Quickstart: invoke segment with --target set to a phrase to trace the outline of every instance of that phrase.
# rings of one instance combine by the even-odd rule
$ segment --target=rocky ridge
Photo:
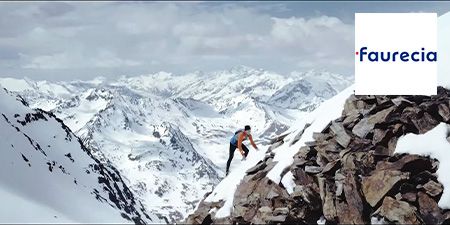
[[[347,99],[341,117],[332,121],[319,133],[314,133],[313,137],[315,141],[306,143],[298,151],[291,166],[284,170],[282,174],[292,173],[295,184],[293,191],[288,192],[281,182],[275,183],[265,176],[275,166],[273,149],[283,144],[283,136],[275,139],[273,144],[268,150],[266,157],[247,172],[234,194],[233,210],[228,218],[214,218],[215,210],[223,206],[224,202],[211,202],[201,201],[195,212],[186,219],[186,223],[201,224],[221,223],[260,224],[264,223],[299,224],[310,224],[319,222],[349,224],[361,224],[382,222],[400,224],[441,224],[450,222],[450,211],[439,208],[438,204],[443,192],[443,185],[438,181],[436,173],[439,163],[436,159],[412,154],[393,154],[399,137],[409,133],[423,134],[432,129],[441,122],[450,123],[450,91],[439,86],[437,96],[351,96]]]

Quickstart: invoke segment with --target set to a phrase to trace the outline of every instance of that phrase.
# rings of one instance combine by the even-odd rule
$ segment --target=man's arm
[[[239,135],[238,140],[238,145],[237,145],[240,152],[242,156],[244,156],[244,152],[242,148],[242,143],[244,139],[244,135],[245,136],[243,132],[242,131]]]
[[[258,148],[254,142],[252,136],[253,135],[249,135],[249,139],[252,146],[256,149],[258,149]]]

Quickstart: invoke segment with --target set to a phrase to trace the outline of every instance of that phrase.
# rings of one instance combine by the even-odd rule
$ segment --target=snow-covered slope
[[[72,132],[63,122],[52,114],[41,110],[34,110],[28,107],[26,101],[0,88],[0,147],[1,151],[0,164],[0,197],[2,201],[0,208],[0,216],[5,223],[58,223],[148,223],[161,221],[156,217],[148,215],[143,205],[135,197],[123,181],[121,175],[113,166],[101,163],[81,141]]]
[[[54,82],[24,80],[0,79],[0,83],[19,92],[30,103],[31,107],[49,110],[59,117],[93,150],[93,154],[104,162],[111,162],[124,175],[125,181],[152,213],[165,216],[170,223],[180,219],[194,208],[199,199],[216,185],[223,173],[228,155],[228,144],[230,136],[238,129],[247,124],[251,125],[258,145],[267,144],[271,138],[287,130],[292,122],[297,118],[302,118],[328,96],[345,87],[351,81],[337,75],[323,72],[293,73],[289,77],[246,67],[237,67],[230,70],[205,74],[199,72],[178,76],[162,72],[155,74],[133,77],[125,77],[110,81],[100,78],[90,81]],[[306,93],[299,93],[288,88],[294,86],[303,79],[314,84],[334,85],[332,89],[316,90],[321,86],[316,85]],[[275,93],[289,94],[291,105],[276,105]],[[241,163],[235,159],[231,166],[232,170]],[[319,77],[314,81],[312,74]],[[290,93],[282,91],[289,89]],[[316,97],[319,92],[322,96]]]

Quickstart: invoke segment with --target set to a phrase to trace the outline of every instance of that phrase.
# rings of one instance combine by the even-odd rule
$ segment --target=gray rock
[[[329,127],[336,136],[335,138],[338,144],[339,143],[342,147],[346,148],[350,142],[351,140],[351,136],[348,134],[347,133],[342,123],[337,123],[333,121],[331,126]]]
[[[362,190],[367,202],[374,208],[383,198],[397,183],[401,181],[409,178],[409,173],[404,173],[399,171],[391,170],[379,170],[381,171],[376,171],[370,176],[363,179],[362,184]]]
[[[380,208],[373,214],[378,214],[395,223],[404,224],[422,224],[416,211],[417,209],[406,202],[397,200],[391,197],[385,197],[383,202]]]
[[[436,201],[426,194],[422,192],[418,192],[418,201],[420,214],[422,215],[422,218],[426,224],[440,224],[443,222],[444,218],[438,205]]]
[[[431,180],[424,185],[423,184],[423,188],[426,192],[428,194],[433,197],[435,197],[443,193],[443,188],[442,184],[436,182],[432,180]]]
[[[385,121],[387,117],[391,114],[395,107],[390,107],[388,108],[380,111],[375,114],[368,117],[364,118],[358,123],[354,126],[352,132],[361,138],[365,138],[366,135],[374,128],[375,124],[381,123],[381,122]]]
[[[448,106],[444,104],[439,104],[438,107],[438,112],[439,114],[444,120],[446,122],[450,121],[450,110]]]

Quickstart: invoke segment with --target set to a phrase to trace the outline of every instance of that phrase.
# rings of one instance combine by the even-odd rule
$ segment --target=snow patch
[[[294,190],[295,185],[296,185],[294,181],[294,177],[291,171],[288,171],[283,177],[281,181],[281,182],[289,194],[292,194]]]

